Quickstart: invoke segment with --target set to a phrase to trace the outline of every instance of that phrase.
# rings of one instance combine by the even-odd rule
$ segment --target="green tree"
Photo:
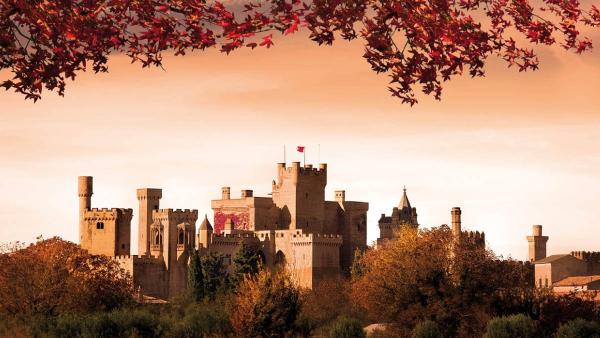
[[[420,323],[416,325],[414,329],[413,328],[412,338],[438,338],[442,337],[441,329],[437,323],[430,320],[425,321]]]
[[[556,333],[556,338],[600,338],[600,324],[594,321],[590,321],[580,318],[574,320],[561,325]]]
[[[204,284],[204,279],[202,271],[202,266],[199,253],[197,250],[193,250],[190,256],[190,260],[188,268],[188,292],[191,299],[195,301],[199,301],[203,299],[205,295]]]
[[[228,275],[223,262],[224,256],[221,254],[212,252],[201,257],[200,262],[202,269],[202,279],[203,293],[204,297],[208,297],[213,300],[217,294],[224,291],[228,288]]]
[[[336,320],[331,329],[329,335],[330,338],[362,338],[366,337],[364,330],[360,321],[354,318],[343,316]]]
[[[245,275],[250,274],[255,275],[260,270],[263,260],[262,253],[257,245],[252,245],[247,243],[243,241],[235,255],[233,259],[234,275],[233,273],[232,280],[235,285],[240,282],[244,277]]]
[[[523,314],[518,314],[505,317],[498,317],[494,318],[488,322],[486,330],[485,338],[513,338],[517,337],[522,338],[530,338],[537,337],[538,333],[537,330],[537,326],[534,320]]]

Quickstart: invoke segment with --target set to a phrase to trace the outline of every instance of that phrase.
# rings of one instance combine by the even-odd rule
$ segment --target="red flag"
[[[297,151],[303,153],[305,148],[304,146],[297,146]]]

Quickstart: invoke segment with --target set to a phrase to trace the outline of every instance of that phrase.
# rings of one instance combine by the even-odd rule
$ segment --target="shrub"
[[[596,338],[600,337],[600,325],[598,322],[590,321],[583,319],[579,318],[561,325],[558,330],[556,334],[556,338]]]
[[[439,325],[435,322],[428,320],[423,322],[422,322],[415,326],[413,330],[412,337],[415,338],[437,338],[442,337],[442,334]]]
[[[342,316],[337,319],[332,326],[330,331],[329,338],[362,338],[366,337],[361,323],[358,319]]]
[[[528,317],[522,314],[518,314],[505,317],[497,317],[489,321],[487,325],[485,337],[488,338],[512,338],[516,337],[525,338],[532,338],[537,336],[537,329],[535,321]]]

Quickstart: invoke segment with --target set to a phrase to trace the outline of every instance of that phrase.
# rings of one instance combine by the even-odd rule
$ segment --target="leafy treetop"
[[[425,93],[440,99],[443,82],[466,71],[473,77],[484,75],[484,65],[488,56],[496,55],[521,71],[538,69],[538,60],[533,50],[525,47],[527,43],[561,46],[578,54],[592,48],[592,42],[579,34],[583,26],[599,27],[600,11],[597,6],[584,7],[578,0],[541,0],[534,3],[528,0],[266,0],[235,2],[228,5],[213,0],[76,0],[60,1],[38,0],[0,0],[0,70],[7,69],[13,77],[0,83],[5,89],[12,89],[29,99],[38,100],[44,87],[64,95],[66,78],[74,79],[78,72],[91,68],[96,72],[106,72],[108,56],[112,53],[124,53],[144,67],[162,65],[162,52],[172,50],[176,56],[191,51],[216,47],[226,54],[243,47],[273,47],[273,33],[289,35],[303,28],[308,29],[310,38],[319,44],[332,44],[336,37],[348,40],[363,38],[365,45],[364,57],[375,72],[389,74],[391,94],[412,105],[417,102],[414,91],[419,87]]]

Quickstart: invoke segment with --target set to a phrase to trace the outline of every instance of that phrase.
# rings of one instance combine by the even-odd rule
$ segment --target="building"
[[[300,286],[310,288],[325,278],[338,276],[345,271],[349,271],[356,250],[364,250],[367,246],[367,219],[368,203],[347,201],[343,190],[335,191],[334,199],[330,201],[325,200],[325,189],[327,182],[327,164],[320,164],[318,168],[294,162],[288,168],[284,162],[277,165],[277,177],[272,184],[271,197],[255,197],[252,190],[242,190],[239,198],[232,198],[229,186],[221,189],[221,198],[211,202],[214,215],[213,224],[205,216],[196,235],[197,210],[160,209],[162,190],[147,188],[137,190],[137,198],[139,202],[138,255],[130,253],[132,209],[92,209],[93,177],[83,176],[78,179],[80,207],[79,227],[81,247],[93,254],[100,254],[113,257],[132,275],[134,283],[144,295],[162,299],[169,299],[183,293],[186,288],[187,267],[191,251],[196,248],[203,254],[214,252],[224,254],[226,266],[231,270],[231,261],[243,241],[258,246],[268,267],[284,263]]]
[[[575,291],[591,290],[597,286],[595,277],[600,274],[600,252],[596,252],[574,251],[567,254],[558,254],[547,256],[546,246],[549,236],[542,236],[542,225],[534,225],[532,235],[527,237],[529,248],[529,261],[534,264],[535,276],[535,285],[539,288],[551,288],[557,292],[565,292],[567,289]]]
[[[418,228],[417,212],[415,207],[412,207],[409,200],[406,191],[405,187],[398,207],[394,207],[390,216],[382,214],[378,223],[380,230],[380,236],[377,240],[377,245],[386,240],[395,238],[397,231],[403,226]],[[459,238],[467,238],[475,242],[478,246],[485,247],[485,233],[477,231],[462,231],[462,212],[460,207],[454,207],[451,211],[452,226],[451,227],[454,237]]]
[[[277,178],[272,183],[271,197],[255,197],[252,190],[241,190],[239,198],[231,198],[231,187],[222,187],[221,198],[211,202],[214,218],[212,226],[207,225],[205,234],[200,233],[199,247],[210,252],[220,252],[231,258],[241,241],[253,241],[259,244],[268,266],[285,263],[301,286],[312,287],[324,278],[336,276],[345,271],[349,271],[356,250],[364,250],[367,246],[367,219],[368,203],[364,202],[347,201],[344,189],[335,191],[334,201],[325,200],[325,189],[327,182],[327,164],[320,164],[317,169],[310,165],[301,166],[299,162],[293,162],[289,168],[284,162],[277,165]]]
[[[378,224],[380,231],[380,236],[377,242],[380,243],[384,240],[394,238],[396,232],[401,226],[406,225],[416,228],[418,227],[417,213],[416,208],[412,207],[409,200],[406,192],[406,188],[404,188],[402,197],[398,206],[393,208],[390,216],[382,214],[379,220]]]
[[[195,245],[195,225],[198,215],[198,210],[160,209],[159,204],[162,194],[162,189],[137,189],[137,196],[139,203],[138,255],[130,255],[130,248],[132,209],[97,209],[91,207],[91,197],[93,193],[93,177],[84,176],[78,179],[80,207],[80,217],[79,222],[81,247],[92,254],[100,254],[115,258],[131,275],[134,283],[145,295],[162,299],[168,299],[181,294],[185,291],[188,258]]]

